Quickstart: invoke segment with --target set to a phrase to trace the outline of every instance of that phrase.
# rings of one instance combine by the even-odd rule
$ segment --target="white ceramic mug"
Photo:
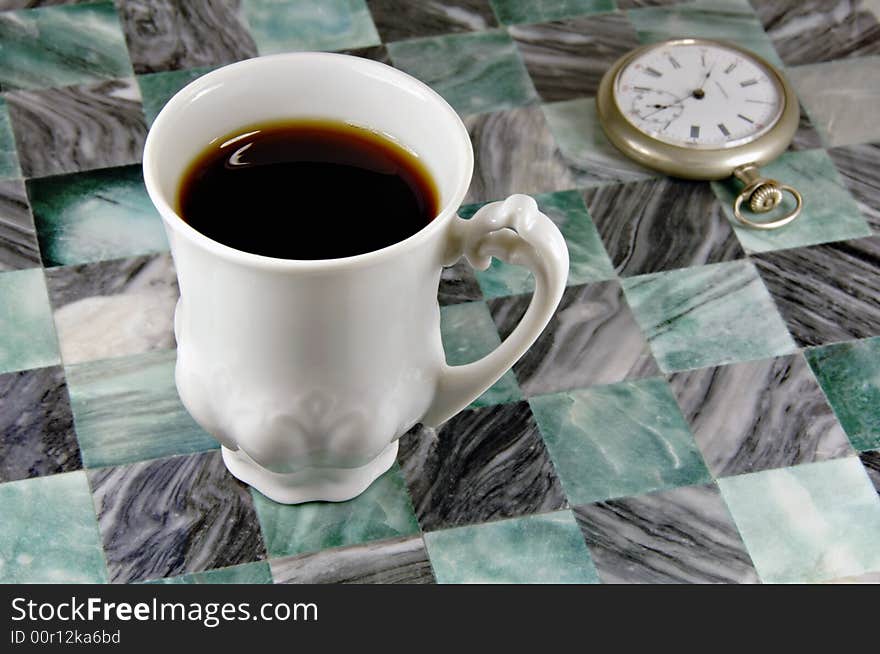
[[[357,496],[394,463],[398,438],[419,421],[433,427],[461,410],[499,379],[529,347],[549,321],[564,291],[569,259],[563,236],[529,196],[518,195],[487,205],[468,221],[455,216],[472,177],[473,153],[467,130],[453,109],[433,90],[397,69],[366,59],[327,53],[293,53],[249,59],[210,72],[179,91],[158,115],[149,133],[144,151],[144,178],[149,195],[163,218],[178,276],[181,297],[174,314],[177,349],[176,383],[182,402],[198,423],[221,442],[223,459],[232,474],[278,502],[339,501]],[[176,210],[176,197],[185,168],[214,139],[255,123],[300,117],[334,119],[369,128],[393,139],[421,158],[437,184],[442,210],[432,222],[411,237],[377,251],[331,260],[288,260],[248,254],[210,239],[183,222]],[[485,269],[493,256],[531,268],[537,288],[523,320],[499,347],[481,360],[462,366],[447,366],[441,342],[437,292],[442,269],[463,256],[476,268]],[[300,216],[306,236],[310,220],[333,220],[333,198],[327,198],[327,215]],[[296,196],[278,211],[296,212]],[[379,220],[366,206],[360,220]],[[242,216],[241,229],[249,229],[247,217]]]

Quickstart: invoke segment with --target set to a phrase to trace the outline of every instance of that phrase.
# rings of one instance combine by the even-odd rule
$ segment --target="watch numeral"
[[[742,114],[737,114],[738,117],[747,122],[753,124],[754,122],[752,119]]]
[[[645,72],[653,76],[657,77],[661,77],[662,73],[651,67],[645,67]]]
[[[680,63],[671,55],[668,55],[668,58],[671,64],[674,69],[680,69],[681,67]]]
[[[726,75],[733,71],[736,67],[738,62],[733,62],[723,71]]]
[[[726,126],[722,123],[719,123],[717,126],[724,136],[726,137],[730,135],[730,133]]]
[[[698,139],[700,134],[700,126],[698,125],[692,125],[690,128],[690,138],[694,139]]]
[[[746,87],[757,84],[759,80],[752,78],[747,80],[740,82],[740,86],[742,87]]]

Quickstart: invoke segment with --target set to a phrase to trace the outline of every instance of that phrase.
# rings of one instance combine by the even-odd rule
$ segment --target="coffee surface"
[[[279,258],[309,260],[347,257],[377,250],[406,239],[426,226],[439,212],[439,197],[434,183],[420,159],[396,143],[372,131],[338,122],[309,120],[249,126],[215,140],[190,165],[183,178],[178,197],[178,210],[183,220],[208,237],[241,251]]]

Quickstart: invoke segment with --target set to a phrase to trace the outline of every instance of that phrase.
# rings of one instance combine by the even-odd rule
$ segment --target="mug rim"
[[[142,159],[144,182],[149,196],[166,226],[218,256],[246,265],[279,270],[312,271],[318,272],[367,264],[402,253],[419,245],[441,231],[456,213],[466,194],[473,174],[474,156],[469,134],[459,115],[442,96],[418,79],[400,70],[377,61],[339,53],[315,52],[295,52],[259,56],[226,65],[209,72],[184,86],[165,104],[154,120],[147,134]],[[457,186],[432,220],[411,236],[379,249],[351,256],[325,259],[287,259],[252,253],[229,246],[205,235],[187,223],[165,196],[158,183],[159,156],[156,150],[156,134],[162,131],[165,124],[173,121],[176,111],[205,88],[224,81],[231,74],[246,73],[247,68],[260,67],[270,63],[306,59],[357,66],[428,96],[451,118],[456,129],[465,159],[457,181]]]

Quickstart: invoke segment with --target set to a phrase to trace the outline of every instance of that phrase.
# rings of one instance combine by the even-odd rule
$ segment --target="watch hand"
[[[716,85],[727,100],[729,97],[727,93],[721,85],[716,79],[715,82]]]
[[[687,95],[677,99],[670,103],[666,105],[655,105],[656,110],[642,117],[643,120],[663,110],[676,105],[681,104],[685,100],[692,96],[692,93],[688,93]]]

